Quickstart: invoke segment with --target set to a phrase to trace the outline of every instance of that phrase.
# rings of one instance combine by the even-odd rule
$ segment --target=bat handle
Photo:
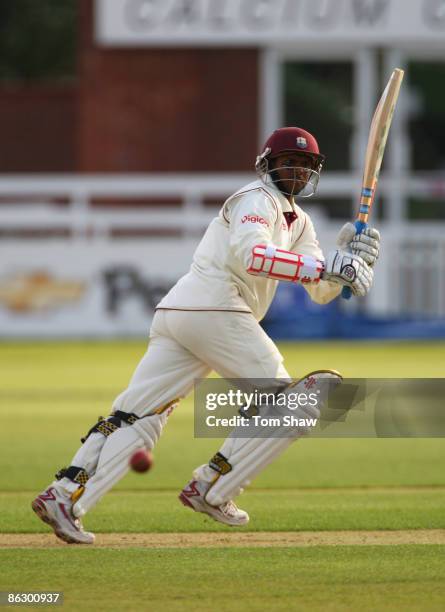
[[[368,224],[359,220],[355,221],[356,234],[360,234],[366,228]],[[341,293],[342,298],[348,300],[350,299],[352,295],[352,291],[350,287],[344,286]]]

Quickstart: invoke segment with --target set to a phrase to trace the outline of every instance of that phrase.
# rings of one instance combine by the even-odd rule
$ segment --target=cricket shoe
[[[94,534],[84,531],[81,521],[73,516],[71,509],[73,504],[69,496],[62,493],[53,486],[50,486],[47,490],[34,499],[31,505],[33,510],[42,521],[50,525],[57,537],[69,544],[93,544],[95,540]]]
[[[233,501],[226,502],[218,506],[213,506],[205,501],[205,495],[209,488],[209,484],[205,482],[196,480],[191,480],[181,492],[179,498],[183,505],[192,509],[195,511],[207,514],[216,521],[231,526],[240,526],[249,523],[249,517],[248,513],[238,508]]]

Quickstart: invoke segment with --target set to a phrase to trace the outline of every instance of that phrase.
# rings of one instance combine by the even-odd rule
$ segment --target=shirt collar
[[[292,197],[292,205],[289,201],[272,182],[267,185],[273,192],[275,196],[280,203],[282,212],[292,212],[297,213],[297,208],[294,197]]]

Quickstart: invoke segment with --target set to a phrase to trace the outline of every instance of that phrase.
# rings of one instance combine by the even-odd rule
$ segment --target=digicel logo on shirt
[[[254,223],[259,223],[267,226],[269,225],[267,221],[263,218],[257,215],[245,215],[242,219],[241,221],[243,224],[247,222]]]

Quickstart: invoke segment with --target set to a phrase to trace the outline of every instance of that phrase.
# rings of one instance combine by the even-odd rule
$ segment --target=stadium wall
[[[259,145],[259,51],[256,47],[220,49],[190,48],[184,49],[108,48],[99,46],[94,35],[94,1],[79,0],[77,78],[68,84],[1,83],[0,88],[0,159],[2,172],[198,172],[239,172],[251,170]]]
[[[93,172],[164,171],[186,172],[193,171],[227,172],[251,170],[257,151],[258,125],[258,49],[128,49],[99,47],[94,39],[94,3],[84,0],[81,4],[81,41],[79,47],[79,171]]]
[[[77,89],[76,85],[27,85],[10,83],[2,85],[0,89],[0,165],[2,173],[11,172],[77,172],[77,145],[78,105]]]

